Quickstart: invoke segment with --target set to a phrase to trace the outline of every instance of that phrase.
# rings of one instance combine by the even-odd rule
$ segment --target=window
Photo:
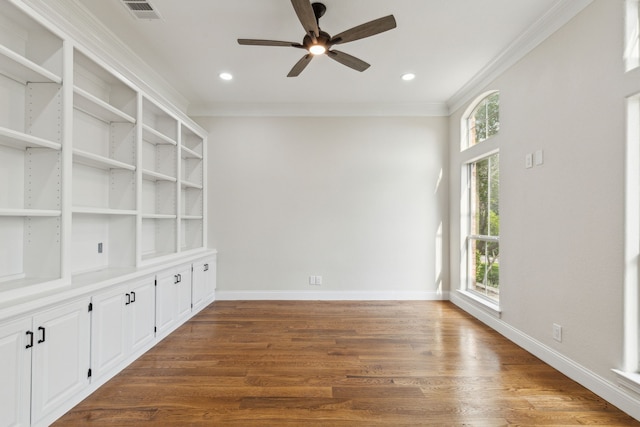
[[[625,71],[629,71],[640,66],[640,31],[639,0],[626,0],[625,5],[625,48],[624,53]]]
[[[494,138],[500,130],[499,109],[499,92],[493,91],[482,95],[469,108],[461,119],[462,151],[462,182],[465,186],[461,209],[461,233],[464,255],[461,260],[461,273],[462,281],[460,289],[493,308],[498,307],[500,296],[500,229],[499,196],[500,179],[499,164],[499,139]]]
[[[499,129],[499,93],[495,92],[482,99],[468,116],[466,121],[467,135],[467,146],[472,146],[487,139],[492,136],[498,133]]]
[[[618,381],[622,388],[640,397],[640,231],[640,95],[635,95],[627,99],[627,138],[625,161],[625,229],[624,238],[625,255],[624,298],[623,302],[624,314],[624,354],[622,365],[613,370],[618,376]]]
[[[496,302],[499,302],[499,229],[500,225],[499,208],[499,154],[495,153],[489,156],[468,164],[469,194],[469,233],[467,239],[467,261],[468,265],[467,280],[467,290],[480,294]]]

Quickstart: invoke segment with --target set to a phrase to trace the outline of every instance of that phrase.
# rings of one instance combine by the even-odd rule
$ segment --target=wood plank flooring
[[[81,425],[100,426],[414,426],[591,425],[640,426],[638,422],[485,326],[448,302],[223,302],[214,303],[159,344],[55,423],[56,427]]]

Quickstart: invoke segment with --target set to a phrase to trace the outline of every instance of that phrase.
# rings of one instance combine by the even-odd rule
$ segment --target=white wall
[[[448,151],[447,118],[272,118],[196,118],[209,133],[209,245],[218,249],[218,293],[221,298],[317,298],[321,299],[442,298],[447,282],[447,248],[441,232],[448,229],[447,216],[448,194],[446,168]],[[323,285],[313,287],[308,284],[309,275],[322,275]]]
[[[640,89],[638,74],[625,75],[623,61],[623,0],[597,0],[568,24],[487,87],[478,89],[478,93],[491,89],[499,90],[501,95],[500,161],[501,165],[501,321],[491,322],[504,332],[521,338],[567,366],[571,365],[595,381],[616,388],[610,368],[621,368],[623,352],[624,202],[625,96]],[[460,211],[460,120],[464,107],[452,115],[450,123],[450,158],[451,218],[458,218]],[[451,289],[460,285],[460,232],[458,222],[451,220]],[[525,154],[544,149],[544,165],[525,170]],[[552,322],[563,326],[563,340],[560,344],[552,339]],[[468,309],[476,307],[452,290],[452,299]]]

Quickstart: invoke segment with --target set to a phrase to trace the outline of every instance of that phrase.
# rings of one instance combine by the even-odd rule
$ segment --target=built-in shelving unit
[[[0,291],[61,278],[62,150],[63,146],[62,111],[63,40],[19,9],[3,5],[0,21],[0,148]]]
[[[140,82],[131,69],[98,54],[72,38],[74,13],[59,21],[51,12],[67,2],[34,2],[19,0],[0,0],[0,332],[0,354],[5,366],[0,371],[6,399],[0,399],[0,425],[48,425],[215,298],[215,252],[206,249],[206,205],[205,132],[171,104],[154,99],[155,88],[140,89],[131,79]]]
[[[147,261],[177,253],[177,196],[178,174],[177,154],[178,146],[178,130],[179,122],[173,115],[149,99],[142,97],[142,124],[141,161],[142,165],[141,208],[142,212],[141,225],[141,261]]]
[[[181,128],[181,143],[180,150],[181,172],[180,198],[181,202],[180,218],[181,242],[180,246],[181,252],[201,247],[203,243],[204,209],[204,189],[203,184],[205,179],[204,174],[204,139],[189,128],[183,124]]]
[[[130,267],[136,264],[135,220],[137,212],[136,197],[136,116],[138,94],[132,87],[82,52],[73,50],[73,110],[72,233],[72,274]]]

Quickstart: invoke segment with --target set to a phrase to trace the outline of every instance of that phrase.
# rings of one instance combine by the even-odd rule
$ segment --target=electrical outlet
[[[554,323],[553,326],[553,339],[559,342],[562,342],[562,326]]]
[[[314,284],[318,285],[322,285],[322,276],[316,276],[316,283]]]
[[[103,253],[103,243],[98,243],[98,253]]]
[[[322,276],[309,276],[309,285],[314,285],[314,286],[323,284],[322,283]]]

